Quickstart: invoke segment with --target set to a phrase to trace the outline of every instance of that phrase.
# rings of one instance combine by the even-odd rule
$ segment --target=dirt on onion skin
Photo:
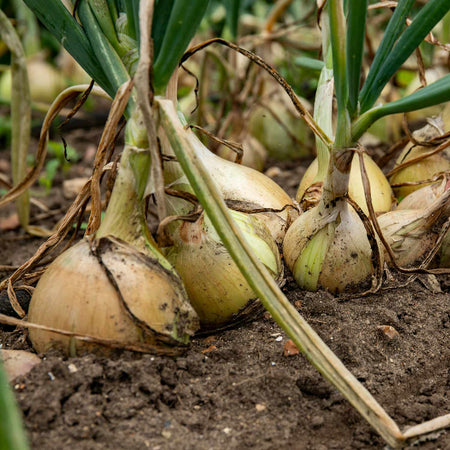
[[[284,347],[288,338],[267,314],[254,322],[209,336],[196,337],[185,354],[177,359],[123,352],[110,358],[95,355],[67,358],[54,351],[42,355],[43,361],[28,374],[12,381],[33,449],[161,449],[310,449],[315,450],[385,448],[385,443],[333,386],[323,379],[303,355],[284,356]],[[401,287],[405,279],[396,277],[379,294],[342,301],[326,292],[310,293],[299,289],[289,276],[283,290],[307,320],[343,362],[395,420],[401,429],[450,412],[450,276],[438,277],[442,292],[431,291],[426,278]],[[19,231],[7,231],[0,235],[0,264],[21,264],[32,255],[44,239],[29,238]],[[293,197],[304,166],[290,161],[278,169],[275,177]],[[0,333],[2,348],[32,350],[24,330]],[[435,433],[415,449],[450,449],[450,429]],[[67,202],[62,200],[56,185],[50,197],[64,209]],[[393,327],[398,334],[385,332],[387,326]],[[0,273],[1,280],[8,274]]]

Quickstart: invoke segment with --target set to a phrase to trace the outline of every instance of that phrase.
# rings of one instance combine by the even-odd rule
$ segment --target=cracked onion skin
[[[225,247],[207,216],[203,213],[195,222],[184,221],[171,235],[175,245],[166,249],[166,257],[173,265],[182,279],[190,301],[199,317],[202,328],[207,329],[213,329],[222,328],[233,323],[247,320],[252,317],[257,310],[261,309],[261,305],[255,294],[241,273],[238,267]],[[269,271],[276,281],[280,281],[283,277],[283,268],[278,250],[269,231],[263,222],[254,216],[229,210],[244,236],[256,255]]]
[[[55,259],[40,279],[30,302],[29,317],[30,322],[97,338],[113,340],[120,344],[142,344],[151,346],[185,344],[198,327],[198,320],[190,305],[186,302],[184,289],[179,279],[170,271],[162,267],[158,260],[140,252],[125,242],[112,237],[104,237],[93,241],[82,240]],[[37,329],[30,329],[30,338],[36,351],[45,352],[51,347],[56,347],[68,354],[90,351],[109,352],[109,348],[99,344],[87,343],[72,337]]]

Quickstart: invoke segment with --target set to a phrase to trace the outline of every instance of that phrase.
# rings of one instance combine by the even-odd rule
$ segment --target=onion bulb
[[[438,173],[450,170],[450,161],[442,154],[437,153],[402,169],[393,174],[389,180],[392,185],[408,182],[418,182],[432,178]],[[413,137],[418,141],[429,141],[443,134],[441,120],[436,120],[413,133]],[[427,153],[431,152],[434,147],[415,145],[411,142],[403,149],[396,162],[396,166]],[[397,198],[402,199],[412,192],[425,185],[419,182],[417,185],[396,187],[392,188]]]
[[[256,308],[260,307],[260,303],[225,247],[207,215],[203,212],[195,222],[183,221],[171,236],[174,242],[173,246],[167,249],[166,256],[182,278],[191,303],[199,316],[202,327],[207,328],[216,328],[244,318],[251,314]],[[278,250],[269,231],[262,221],[251,215],[230,210],[230,213],[253,250],[276,280],[281,280],[283,273],[282,266]]]
[[[388,181],[381,170],[368,154],[364,154],[364,161],[371,188],[371,196],[374,209],[376,213],[383,213],[391,210],[393,202],[393,196],[391,188]],[[353,158],[350,172],[349,191],[349,195],[368,216],[368,211],[362,180],[358,155],[355,154]],[[303,176],[296,195],[296,200],[301,204],[307,190],[314,183],[318,170],[318,159],[316,158],[310,165]]]
[[[38,102],[49,103],[49,105],[66,86],[66,82],[64,77],[58,70],[48,63],[39,59],[32,59],[27,62],[28,77],[30,85],[30,94],[32,101]],[[7,70],[0,78],[0,98],[9,102],[11,98],[11,71]]]
[[[396,262],[401,266],[409,266],[415,264],[431,249],[436,242],[439,236],[440,228],[447,219],[450,211],[450,190],[448,190],[427,207],[423,209],[402,209],[389,212],[378,217],[378,221],[384,236],[394,253]]]
[[[282,93],[277,91],[275,95],[267,96],[264,102],[267,106],[258,106],[252,112],[249,119],[248,126],[250,132],[265,148],[270,156],[277,159],[308,158],[311,154],[306,145],[306,144],[311,137],[309,129],[303,120],[301,120],[290,99]],[[307,103],[303,98],[302,103]]]
[[[317,206],[300,215],[287,231],[283,244],[283,253],[287,264],[300,287],[314,291],[321,288],[334,292],[342,292],[348,290],[359,290],[361,286],[369,281],[374,270],[372,259],[372,249],[363,223],[352,207],[345,201],[339,200],[333,208],[321,201]]]
[[[167,344],[186,343],[197,327],[196,319],[190,306],[185,300],[183,287],[178,278],[170,271],[162,267],[158,260],[142,253],[123,241],[110,237],[106,237],[90,242],[84,239],[60,255],[49,267],[41,278],[30,301],[29,320],[34,323],[70,331],[79,334],[114,340],[122,344]],[[37,352],[44,352],[51,347],[58,347],[68,354],[81,351],[92,350],[93,344],[55,333],[36,329],[30,329],[30,338]]]
[[[297,214],[292,200],[285,191],[267,176],[251,168],[225,160],[214,154],[204,146],[191,130],[186,130],[186,136],[192,143],[198,157],[211,173],[218,188],[230,208],[235,210],[251,212],[260,209],[271,210],[254,215],[263,220],[276,242],[281,243],[288,227]],[[164,170],[166,186],[175,190],[193,192],[185,176],[176,160],[164,161]],[[185,214],[190,211],[191,205],[187,204],[184,210],[180,210],[179,202],[170,198],[168,206],[168,214],[179,215]],[[173,151],[164,137],[162,141],[163,153],[172,155]]]

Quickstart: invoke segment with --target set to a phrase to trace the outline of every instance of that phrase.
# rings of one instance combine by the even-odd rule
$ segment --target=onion
[[[101,225],[92,241],[85,239],[63,253],[50,265],[38,283],[30,303],[29,318],[31,322],[94,337],[112,339],[124,345],[143,343],[148,345],[185,343],[198,327],[198,319],[188,300],[180,279],[170,264],[160,252],[148,231],[144,213],[143,198],[150,160],[149,152],[127,143],[122,155],[121,163],[109,204]],[[68,353],[95,348],[103,352],[108,351],[104,346],[90,344],[58,334],[33,330],[29,332],[31,340],[37,351],[45,351],[51,346],[58,346]],[[133,120],[129,120],[127,127],[126,140],[134,143],[132,129]]]
[[[438,173],[450,170],[450,161],[444,156],[438,153],[421,160],[394,173],[390,178],[391,185],[409,182],[418,182],[431,179]],[[415,145],[412,142],[407,145],[399,156],[396,162],[396,166],[427,153],[433,150],[434,147]],[[441,129],[442,123],[439,119],[436,123],[426,125],[413,133],[413,137],[418,141],[429,141],[443,134]],[[418,183],[417,185],[411,186],[394,187],[393,189],[397,198],[401,199],[416,190],[425,185],[427,183]]]
[[[251,168],[225,160],[209,151],[200,141],[191,130],[186,130],[186,135],[196,150],[196,155],[208,169],[212,175],[224,199],[231,209],[250,212],[259,209],[266,209],[275,211],[262,212],[254,215],[263,220],[277,243],[281,243],[287,229],[293,219],[297,214],[291,198],[285,193],[283,189],[267,176]],[[164,161],[164,169],[166,185],[175,190],[193,192],[177,161]],[[170,214],[180,215],[189,212],[191,206],[187,205],[187,209],[180,209],[179,201],[171,199],[167,209]],[[162,141],[163,153],[172,155],[173,151],[163,137]]]
[[[278,159],[307,158],[312,154],[307,148],[306,144],[311,137],[309,129],[303,120],[300,120],[297,112],[292,105],[291,101],[282,93],[277,91],[275,95],[267,96],[265,102],[268,108],[263,106],[259,106],[251,113],[248,124],[249,132],[264,146],[271,157]],[[301,99],[303,103],[307,103],[306,100]]]
[[[260,303],[228,252],[206,214],[202,213],[195,222],[184,221],[171,236],[174,242],[173,246],[166,250],[166,257],[172,263],[182,279],[191,303],[198,315],[203,328],[216,328],[242,319],[252,314],[256,308],[261,307]],[[283,273],[280,257],[276,246],[269,231],[262,221],[253,216],[230,210],[231,214],[255,253],[264,264],[275,279],[281,280]]]
[[[171,271],[164,269],[156,258],[152,258],[139,252],[129,244],[111,237],[104,237],[91,243],[84,239],[58,257],[45,272],[34,291],[29,310],[29,321],[85,335],[106,339],[111,339],[123,344],[143,343],[148,345],[186,343],[197,327],[196,318],[185,298],[184,290],[179,280]],[[44,352],[51,347],[58,347],[67,354],[93,349],[94,344],[84,342],[58,334],[30,328],[30,338],[37,352]],[[103,352],[108,349],[100,348]]]
[[[450,190],[448,190],[427,207],[423,209],[402,209],[389,212],[380,216],[378,221],[384,236],[389,244],[394,254],[397,264],[401,266],[409,266],[415,264],[431,249],[436,242],[439,236],[440,228],[447,219],[450,211]]]
[[[372,251],[365,227],[358,215],[347,202],[340,200],[332,207],[322,201],[315,207],[302,214],[291,226],[287,232],[283,244],[283,253],[287,264],[300,287],[314,291],[320,288],[326,289],[332,292],[354,291],[360,289],[362,285],[370,281],[374,269],[372,261]]]
[[[391,210],[393,202],[393,196],[391,188],[388,181],[381,170],[368,154],[364,154],[364,161],[371,188],[371,196],[374,209],[376,213],[383,213]],[[368,210],[363,187],[360,169],[359,159],[356,154],[353,158],[350,172],[349,191],[349,196],[356,202],[366,215],[368,215]],[[303,176],[296,195],[296,200],[301,204],[307,190],[316,181],[316,177],[318,170],[318,159],[316,158],[310,165]]]
[[[32,101],[38,102],[49,103],[49,105],[66,86],[66,82],[64,76],[55,68],[48,63],[39,59],[32,59],[27,62],[27,68],[30,87],[30,93]],[[0,78],[0,98],[9,102],[11,98],[11,71],[7,70]]]
[[[243,132],[237,139],[231,138],[242,145],[243,150],[242,165],[249,167],[258,171],[263,171],[267,156],[267,151],[263,145],[253,136],[247,132]],[[234,162],[236,158],[236,153],[224,145],[221,145],[216,152],[220,157]]]

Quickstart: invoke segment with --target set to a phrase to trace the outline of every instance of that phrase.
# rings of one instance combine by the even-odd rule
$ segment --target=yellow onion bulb
[[[443,195],[448,188],[447,185],[448,182],[446,177],[443,177],[443,179],[432,184],[427,185],[420,188],[414,191],[406,196],[402,200],[397,206],[396,210],[404,210],[408,209],[412,210],[421,208],[421,209],[425,208],[429,206],[434,202],[442,195]]]
[[[358,291],[371,279],[374,269],[372,258],[372,249],[363,223],[354,209],[341,199],[334,207],[325,207],[321,201],[317,206],[300,215],[287,231],[283,244],[283,252],[286,263],[300,287],[309,290],[315,291],[322,288],[334,293],[346,291]]]
[[[377,218],[383,234],[389,244],[395,256],[395,262],[401,266],[409,266],[417,263],[428,253],[436,242],[439,236],[441,226],[447,220],[450,209],[450,190],[448,190],[427,207],[422,209],[400,209],[383,214]]]
[[[207,215],[203,214],[194,222],[184,221],[171,236],[175,244],[166,250],[166,257],[171,262],[182,279],[192,305],[199,316],[202,327],[212,329],[220,327],[251,316],[254,311],[260,307],[260,302],[226,249]],[[262,221],[253,216],[230,210],[230,212],[250,246],[260,260],[277,281],[282,279],[283,271],[279,253],[270,233]]]
[[[268,107],[259,106],[254,109],[249,117],[248,128],[250,132],[265,148],[270,156],[277,159],[307,158],[312,155],[306,144],[311,138],[311,133],[304,121],[300,118],[298,113],[293,106],[290,99],[282,93],[276,95],[268,96],[265,101]],[[302,103],[307,103],[303,98]],[[272,114],[275,113],[276,117]]]
[[[433,178],[438,173],[450,171],[450,160],[445,157],[442,153],[437,153],[419,161],[398,171],[391,176],[389,180],[392,185],[408,182],[419,182]],[[396,162],[396,166],[427,153],[431,152],[434,147],[415,145],[411,142],[403,149]],[[438,120],[436,124],[429,124],[413,133],[413,137],[418,141],[429,141],[443,134],[443,131],[439,129],[439,125],[443,123]],[[417,185],[409,186],[394,187],[393,189],[396,196],[400,200],[416,190],[424,186],[427,183],[418,183]]]
[[[271,179],[262,173],[249,167],[226,160],[208,150],[200,141],[191,130],[186,130],[186,136],[191,142],[196,151],[196,155],[210,172],[223,198],[230,208],[235,210],[252,213],[261,209],[267,210],[253,215],[264,221],[276,243],[281,243],[288,227],[298,214],[293,202],[287,193]],[[185,175],[181,174],[178,162],[174,161],[164,161],[164,169],[166,186],[179,191],[192,191]],[[173,198],[169,200],[168,209],[169,214],[179,215],[189,213],[191,205],[186,204],[187,209],[183,210],[178,200]],[[173,153],[170,148],[164,149],[164,145],[169,145],[162,140],[163,151],[168,154]]]
[[[27,62],[27,68],[30,87],[30,94],[32,101],[46,103],[52,103],[57,96],[66,86],[66,82],[64,77],[58,70],[48,63],[39,59],[32,59]],[[0,79],[0,98],[4,100],[10,101],[11,97],[11,70],[4,72]]]
[[[185,344],[198,327],[198,318],[188,302],[181,281],[173,272],[162,267],[159,261],[142,253],[123,241],[110,237],[104,237],[95,241],[82,240],[59,256],[48,268],[41,278],[32,296],[28,316],[30,322],[91,337],[113,340],[122,345],[143,344],[151,346],[161,344]],[[76,338],[37,329],[30,329],[30,339],[37,352],[45,352],[51,347],[56,347],[69,354],[93,350],[107,353],[110,349],[100,344],[87,343]]]
[[[371,198],[374,209],[376,213],[383,213],[391,210],[393,203],[393,193],[388,181],[382,171],[369,155],[364,154],[364,162],[371,188]],[[368,216],[368,209],[365,196],[360,168],[359,158],[356,154],[353,158],[350,172],[349,191],[349,195]],[[301,203],[306,191],[315,181],[318,170],[318,159],[316,158],[310,165],[303,176],[296,195],[296,200]]]

